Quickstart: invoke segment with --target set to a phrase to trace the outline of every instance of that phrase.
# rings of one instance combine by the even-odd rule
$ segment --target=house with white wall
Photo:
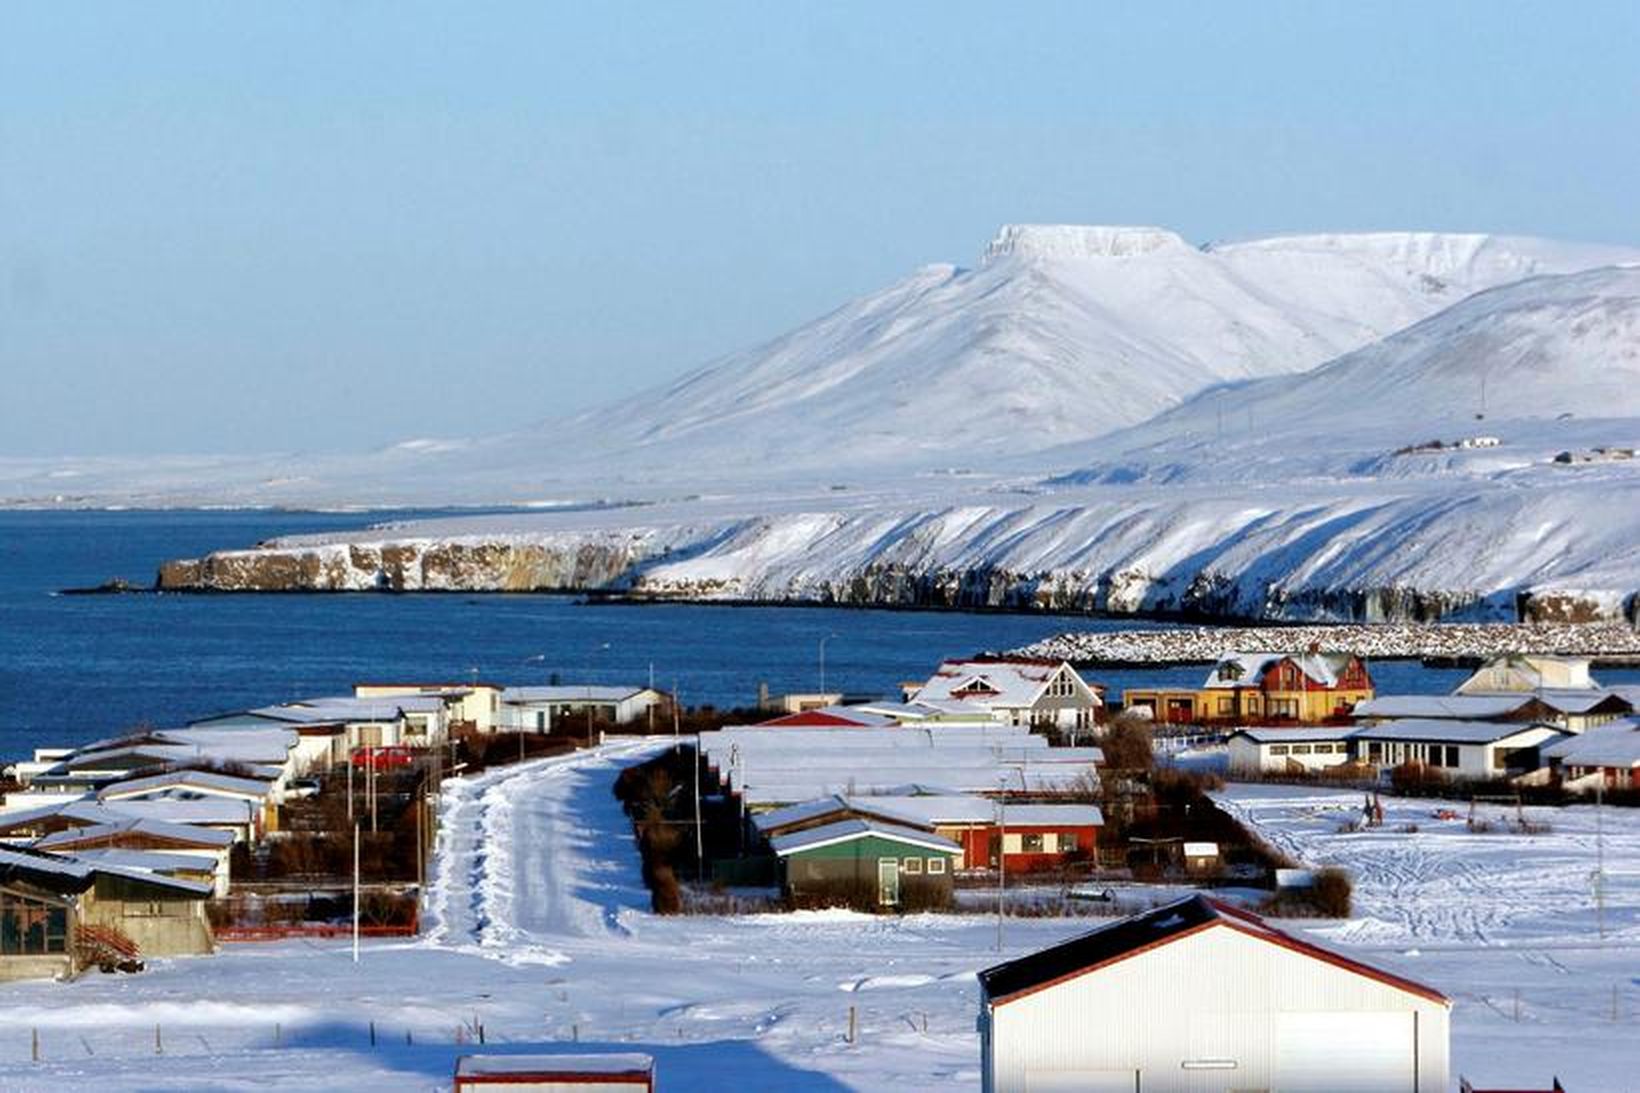
[[[1252,727],[1235,730],[1228,738],[1228,767],[1234,773],[1304,773],[1345,765],[1352,761],[1351,741],[1357,727],[1319,726],[1295,726],[1291,727]]]
[[[982,1084],[987,1093],[1115,1093],[1257,1089],[1299,1093],[1428,1093],[1448,1089],[1450,1001],[1435,989],[1277,929],[1257,916],[1196,894],[980,972]]]
[[[1418,763],[1456,779],[1485,779],[1513,777],[1539,768],[1542,764],[1540,749],[1569,735],[1555,726],[1539,723],[1494,722],[1416,719],[1404,719],[1356,729],[1352,736],[1355,758],[1383,772],[1406,763]]]
[[[931,678],[905,696],[908,702],[929,703],[958,702],[987,711],[995,718],[1013,725],[1051,726],[1066,732],[1093,732],[1103,701],[1099,691],[1085,681],[1067,661],[997,656],[943,661]]]

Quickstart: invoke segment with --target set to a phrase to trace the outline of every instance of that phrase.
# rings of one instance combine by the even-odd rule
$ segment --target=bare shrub
[[[1348,873],[1336,867],[1327,867],[1316,873],[1309,891],[1311,901],[1319,914],[1325,917],[1346,918],[1351,914],[1352,905],[1353,885]]]
[[[652,908],[657,914],[668,915],[680,914],[683,909],[683,901],[681,891],[675,874],[670,865],[661,864],[655,866],[652,871]]]
[[[1106,767],[1111,770],[1137,772],[1150,770],[1154,763],[1151,723],[1147,719],[1120,714],[1110,724],[1100,744],[1104,754]]]

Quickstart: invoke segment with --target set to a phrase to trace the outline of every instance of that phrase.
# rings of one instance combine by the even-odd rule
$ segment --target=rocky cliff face
[[[525,542],[469,540],[418,540],[260,548],[215,552],[202,558],[169,561],[160,568],[156,583],[159,590],[227,592],[460,591],[507,592],[548,591],[580,591],[621,587],[636,566],[658,552],[640,536],[605,535],[561,542]]]
[[[759,602],[803,602],[845,605],[961,609],[1001,609],[1148,615],[1228,621],[1404,623],[1452,619],[1548,623],[1621,621],[1640,626],[1640,595],[1541,589],[1497,592],[1393,586],[1364,588],[1280,588],[1210,572],[1156,575],[1137,568],[1100,572],[1077,569],[1021,571],[996,566],[927,568],[895,562],[876,562],[776,581],[754,574],[723,576],[694,575],[673,563],[694,553],[653,532],[557,537],[550,541],[461,539],[277,546],[218,552],[201,558],[168,562],[160,569],[156,587],[169,591],[245,592],[436,591],[491,592],[611,592],[642,599]]]

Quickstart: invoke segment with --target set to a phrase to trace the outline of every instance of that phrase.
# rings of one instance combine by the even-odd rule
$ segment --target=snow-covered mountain
[[[539,468],[567,450],[630,475],[676,477],[692,468],[734,466],[756,476],[806,470],[965,467],[1099,435],[1140,422],[1215,384],[1301,372],[1416,322],[1477,291],[1527,277],[1640,258],[1640,251],[1494,236],[1423,233],[1299,236],[1197,247],[1160,228],[1013,225],[1002,229],[972,270],[938,264],[762,346],[714,362],[661,389],[646,391],[558,426],[511,434],[503,442],[518,467]]]
[[[575,417],[501,435],[405,442],[377,452],[341,457],[278,456],[157,460],[0,461],[0,499],[130,504],[485,504],[596,497],[648,497],[848,482],[852,487],[948,469],[982,470],[1143,422],[1216,385],[1302,372],[1426,318],[1475,292],[1534,276],[1640,260],[1640,250],[1488,235],[1397,233],[1293,236],[1197,247],[1159,228],[1016,225],[1003,228],[971,269],[933,265],[766,344],[723,358],[670,383]]]
[[[1640,462],[1628,456],[1640,442],[1640,268],[1605,268],[1564,275],[1542,275],[1476,294],[1409,328],[1305,374],[1230,382],[1142,425],[1057,454],[1098,457],[1076,473],[1048,479],[993,475],[858,493],[752,493],[596,514],[557,513],[416,524],[227,554],[169,569],[168,584],[193,587],[444,588],[608,587],[656,596],[946,605],[1036,605],[1289,619],[1525,616],[1560,620],[1640,616]]]
[[[1491,472],[1540,463],[1555,453],[1640,445],[1640,267],[1610,267],[1571,274],[1535,277],[1477,294],[1407,329],[1299,376],[1260,380],[1212,389],[1143,424],[1062,453],[1063,459],[1084,464],[1069,480],[1131,482],[1137,479],[1245,478],[1354,474],[1391,477],[1452,471]]]

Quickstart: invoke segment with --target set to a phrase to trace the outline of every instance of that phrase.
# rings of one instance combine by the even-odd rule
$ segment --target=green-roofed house
[[[778,860],[781,886],[789,902],[798,907],[851,906],[863,909],[920,910],[948,906],[952,893],[952,873],[963,857],[960,845],[928,830],[866,818],[850,818],[774,837],[770,842]]]

